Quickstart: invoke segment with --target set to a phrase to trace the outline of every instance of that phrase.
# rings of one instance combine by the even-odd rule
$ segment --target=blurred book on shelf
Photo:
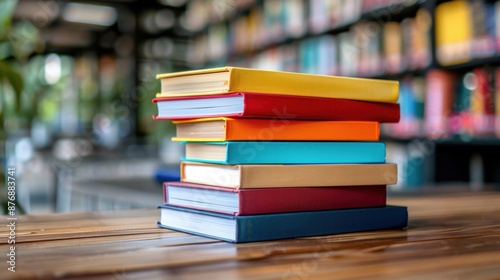
[[[444,70],[432,70],[427,75],[427,96],[425,102],[425,113],[426,135],[432,138],[441,138],[455,135],[476,136],[494,136],[495,127],[499,125],[495,122],[498,120],[498,102],[496,97],[498,90],[497,84],[499,83],[497,74],[498,70],[487,67],[478,67],[461,75],[452,74]],[[402,119],[404,114],[402,104]]]
[[[193,37],[186,59],[194,68],[204,68],[229,64],[236,66],[285,71],[296,71],[320,74],[369,77],[400,73],[407,70],[423,69],[429,65],[431,60],[430,41],[431,16],[425,8],[418,8],[401,22],[396,21],[386,22],[380,20],[381,15],[372,11],[391,5],[387,12],[400,11],[408,1],[384,1],[380,2],[362,1],[292,1],[272,0],[259,5],[251,5],[239,16],[230,19],[225,22],[207,23],[205,28]],[[357,21],[365,16],[370,20]],[[304,12],[308,7],[309,13]]]
[[[402,45],[403,41],[401,25],[399,22],[389,22],[384,25],[384,32],[383,30],[384,38],[384,46],[385,66],[385,70],[387,73],[392,74],[401,72],[403,65]]]
[[[399,123],[385,125],[384,134],[396,138],[406,138],[423,137],[424,108],[425,92],[425,85],[426,87],[425,79],[421,77],[406,76],[401,82],[400,87],[399,103],[401,108],[401,115]]]
[[[495,135],[500,138],[500,68],[496,68],[494,74],[495,72],[495,87],[494,92],[495,112]]]
[[[382,38],[382,33],[377,23],[370,21],[360,21],[352,26],[350,31],[352,43],[353,45],[349,46],[349,44],[344,43],[344,54],[346,51],[355,53],[355,55],[351,55],[354,63],[358,65],[354,75],[365,76],[370,76],[380,74],[383,70]]]
[[[276,0],[272,0],[263,2],[264,16],[264,32],[263,36],[266,43],[274,43],[278,42],[285,37],[285,20],[286,16],[285,14],[286,10],[284,9],[285,5],[284,1]]]
[[[337,56],[337,46],[336,37],[329,35],[322,35],[322,36],[305,39],[299,45],[299,58],[300,72],[309,73],[317,73],[329,75],[338,75]]]
[[[427,136],[431,138],[438,138],[446,136],[448,133],[448,118],[452,109],[452,99],[454,87],[454,78],[452,74],[444,70],[435,69],[428,72],[426,76],[426,89],[427,93],[425,103],[425,131]]]
[[[210,27],[208,31],[208,42],[206,42],[208,47],[208,53],[207,55],[210,60],[217,60],[225,56],[229,51],[227,42],[228,34],[227,28],[225,24],[217,24]]]
[[[221,22],[234,16],[238,11],[247,9],[253,5],[256,1],[254,0],[193,0],[188,2],[183,20],[184,23],[189,31],[201,31],[210,24]]]
[[[500,44],[498,44],[499,33],[498,28],[500,21],[498,15],[500,15],[500,5],[498,1],[494,3],[490,1],[478,0],[471,1],[452,1],[439,4],[436,9],[436,52],[438,62],[443,65],[453,65],[463,63],[482,58],[489,58],[497,55],[500,51]]]
[[[386,144],[386,161],[397,164],[398,168],[397,172],[398,180],[397,184],[390,186],[390,190],[400,190],[403,188],[408,188],[419,187],[427,183],[426,172],[426,168],[432,160],[430,156],[434,152],[433,147],[428,147],[429,143],[421,141],[416,141],[410,144],[398,143],[394,142]]]
[[[499,68],[487,67],[477,67],[463,73],[450,72],[446,70],[438,69],[429,70],[425,77],[407,76],[401,80],[399,103],[401,107],[401,118],[399,123],[382,125],[382,135],[398,138],[409,138],[407,139],[426,137],[433,139],[441,139],[456,136],[471,138],[493,137],[499,135],[499,110],[498,87],[500,83]]]
[[[493,73],[489,70],[485,68],[476,68],[472,71],[467,73],[458,81],[455,93],[456,102],[454,108],[456,108],[452,117],[451,117],[454,122],[450,124],[451,133],[456,134],[481,135],[492,135],[494,130],[494,109],[495,111],[493,100],[494,96]]]
[[[283,6],[285,17],[285,30],[287,37],[294,38],[300,38],[306,33],[307,29],[307,25],[303,24],[306,19],[306,6],[304,1],[300,0],[290,0],[285,2],[284,8]]]

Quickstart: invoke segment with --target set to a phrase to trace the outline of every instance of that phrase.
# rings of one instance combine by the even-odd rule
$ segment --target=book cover
[[[376,185],[389,185],[397,183],[397,164],[319,164],[273,165],[230,165],[214,164],[191,162],[181,162],[181,181],[186,182],[240,189],[243,188],[269,188],[292,187],[320,187],[343,186]]]
[[[280,141],[232,141],[230,142],[221,142],[185,143],[185,149],[186,153],[182,160],[187,161],[202,162],[224,164],[318,164],[339,163],[343,164],[352,163],[385,163],[385,144],[381,142],[320,142],[310,141],[306,142]]]
[[[408,223],[408,214],[407,207],[399,206],[392,206],[365,208],[345,209],[272,214],[241,216],[235,216],[166,205],[159,206],[161,214],[156,226],[235,243],[261,241],[345,233],[389,229],[398,229],[405,228]]]
[[[308,97],[285,95],[270,95],[254,93],[238,92],[239,93],[163,98],[156,98],[152,101],[157,104],[158,112],[154,119],[186,119],[216,117],[261,118],[308,120],[365,121],[374,121],[382,123],[399,121],[399,104],[376,102],[370,102],[328,98]]]
[[[223,118],[207,118],[172,122],[176,125],[176,135],[171,139],[174,141],[201,141],[205,142],[218,141],[235,141],[240,140],[263,141],[378,141],[380,134],[380,126],[378,122],[360,121],[318,121],[274,119]]]
[[[398,99],[399,85],[397,81],[393,81],[335,76],[308,74],[232,67],[221,67],[208,69],[162,74],[156,75],[161,81],[161,92],[156,97],[167,97],[193,95],[222,94],[238,92],[253,92],[271,94],[279,94],[355,100],[392,103],[396,103]]]
[[[236,189],[216,187],[212,186],[179,182],[168,182],[163,184],[164,196],[164,203],[170,205],[190,208],[207,211],[218,212],[233,215],[249,215],[309,211],[373,207],[381,207],[386,205],[386,193],[387,189],[385,185],[361,186],[329,187],[266,188],[252,189]]]

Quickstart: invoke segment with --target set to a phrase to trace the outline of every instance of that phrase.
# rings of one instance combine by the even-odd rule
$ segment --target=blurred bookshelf
[[[186,57],[190,70],[225,65],[320,74],[400,80],[401,122],[383,125],[382,137],[388,144],[387,160],[400,164],[400,182],[393,189],[410,189],[433,185],[457,184],[475,186],[479,184],[500,185],[500,160],[492,156],[500,153],[500,1],[478,0],[351,0],[347,1],[293,0],[244,0],[210,1],[192,0],[187,3],[185,19],[192,34]]]
[[[3,183],[5,166],[16,166],[19,179],[19,201],[27,212],[31,212],[30,205],[37,200],[42,201],[44,210],[52,208],[47,202],[54,204],[51,193],[58,192],[59,185],[70,186],[64,178],[69,174],[75,175],[83,166],[108,160],[100,167],[101,171],[118,180],[125,174],[112,171],[118,160],[138,161],[153,160],[156,167],[172,164],[169,158],[178,158],[178,152],[162,147],[166,135],[172,127],[165,123],[151,122],[155,108],[151,103],[151,97],[159,88],[155,75],[161,72],[176,71],[188,69],[182,59],[189,34],[180,24],[180,16],[185,12],[186,0],[138,1],[134,0],[92,1],[59,1],[9,0],[0,2],[0,145],[7,147],[0,152],[2,168],[0,175]],[[155,168],[141,175],[154,179]],[[2,190],[0,201],[5,197]]]
[[[5,38],[15,38],[9,42],[0,41],[0,57],[11,64],[23,78],[24,87],[18,98],[8,86],[0,89],[6,97],[0,108],[8,119],[6,131],[26,130],[29,135],[35,133],[34,144],[37,149],[51,149],[59,138],[85,139],[92,144],[94,150],[125,150],[130,146],[158,144],[171,127],[162,125],[160,129],[154,129],[158,122],[152,122],[151,116],[156,108],[151,103],[151,95],[160,88],[154,75],[161,72],[178,71],[188,69],[183,59],[190,34],[181,24],[180,19],[186,8],[186,0],[137,1],[133,0],[93,1],[56,1],[12,0],[4,3],[2,18],[5,22]],[[33,46],[23,59],[16,58],[17,49],[25,49]],[[16,102],[9,102],[17,98],[22,102],[21,111],[15,111]]]

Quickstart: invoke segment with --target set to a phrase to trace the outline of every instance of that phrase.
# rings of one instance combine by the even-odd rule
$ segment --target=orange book
[[[176,125],[176,136],[171,139],[174,141],[202,141],[206,142],[246,140],[255,141],[375,141],[379,140],[380,128],[378,122],[358,121],[316,121],[294,120],[282,119],[278,118],[272,119],[237,119],[220,117],[222,118],[207,118],[172,122]]]

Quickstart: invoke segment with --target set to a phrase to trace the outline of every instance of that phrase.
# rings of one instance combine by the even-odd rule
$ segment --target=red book
[[[362,186],[328,187],[269,188],[251,189],[235,189],[180,182],[168,182],[163,185],[165,204],[201,210],[224,213],[234,215],[247,215],[294,212],[373,207],[381,207],[386,205],[386,185]]]
[[[433,69],[426,73],[426,92],[424,125],[427,136],[431,138],[441,138],[447,136],[450,128],[449,119],[452,109],[454,90],[456,79],[454,75],[446,70],[438,69]]]
[[[227,117],[266,118],[320,120],[357,121],[374,121],[382,123],[399,122],[400,112],[399,104],[327,98],[262,94],[256,93],[243,93],[212,95],[176,97],[170,98],[156,98],[152,101],[158,105],[158,114],[154,119],[167,119],[172,120],[215,117]]]

